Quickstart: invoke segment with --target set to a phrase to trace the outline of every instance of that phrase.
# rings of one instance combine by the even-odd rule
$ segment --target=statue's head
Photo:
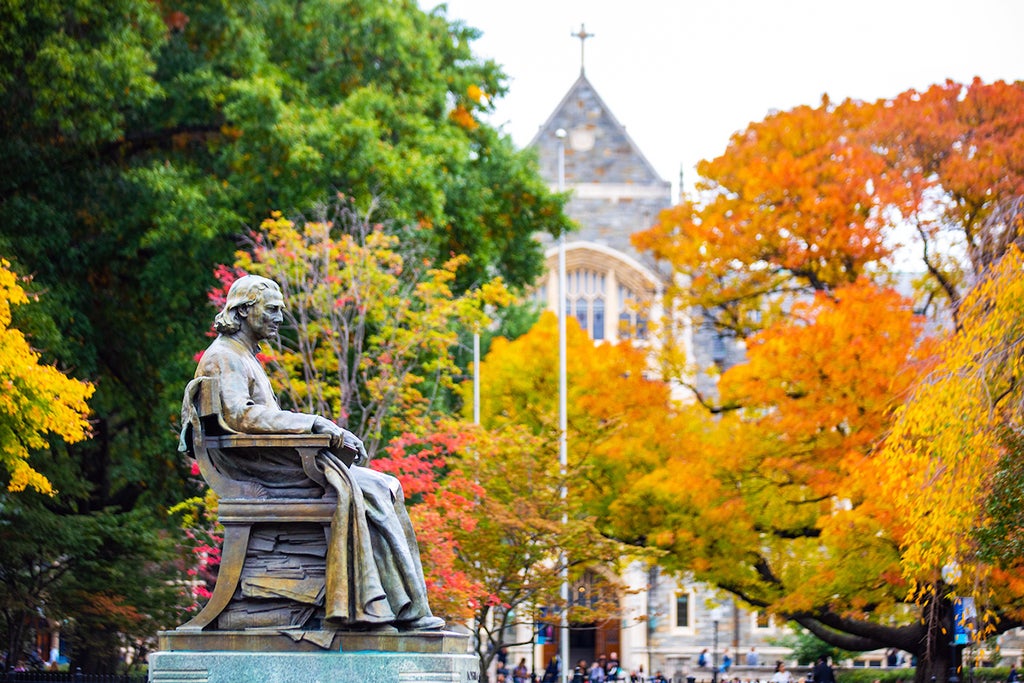
[[[214,326],[217,332],[223,334],[233,334],[241,328],[241,317],[238,313],[238,309],[251,306],[262,301],[266,290],[272,290],[280,295],[280,289],[277,283],[272,280],[256,275],[246,275],[237,279],[230,287],[224,307],[220,313],[215,317]]]

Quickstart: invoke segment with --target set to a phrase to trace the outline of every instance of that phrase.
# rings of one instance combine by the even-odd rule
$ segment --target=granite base
[[[350,653],[327,652],[307,653],[284,653],[226,652],[156,652],[149,657],[149,683],[475,683],[479,678],[477,658],[472,655],[368,652]]]
[[[331,649],[317,647],[306,650],[303,643],[292,643],[305,651],[283,651],[272,646],[279,645],[272,634],[234,633],[218,632],[216,638],[183,638],[181,633],[168,632],[161,634],[161,650],[149,656],[149,683],[476,683],[479,678],[478,658],[466,651],[468,637],[462,634],[448,633],[405,635],[370,639],[358,634],[331,644]],[[186,645],[195,648],[198,641],[200,649],[181,649]]]

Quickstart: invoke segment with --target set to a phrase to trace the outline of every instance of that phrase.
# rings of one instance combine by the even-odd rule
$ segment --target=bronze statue
[[[236,508],[248,501],[254,511],[265,501],[263,516],[246,528],[242,544],[246,549],[232,569],[231,596],[221,596],[217,607],[198,626],[217,623],[219,629],[275,627],[332,630],[372,629],[391,626],[404,630],[437,630],[445,623],[430,612],[416,539],[397,478],[366,468],[368,458],[362,440],[325,417],[282,410],[256,354],[262,341],[276,337],[283,320],[284,299],[276,282],[248,274],[231,285],[225,306],[214,321],[218,335],[202,356],[183,403],[183,421],[200,431],[195,399],[203,383],[215,388],[213,412],[235,443],[243,435],[321,435],[329,438],[329,447],[312,449],[310,456],[296,457],[294,449],[262,447],[256,442],[242,448],[202,448],[204,455],[209,451],[210,475],[230,481]],[[294,522],[309,517],[311,499],[320,499],[320,507],[331,512],[328,534],[316,526]],[[287,514],[289,504],[304,513]]]

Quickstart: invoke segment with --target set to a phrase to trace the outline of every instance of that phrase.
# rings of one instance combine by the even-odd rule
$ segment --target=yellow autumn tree
[[[572,320],[567,326],[567,386],[568,470],[570,496],[582,503],[587,513],[601,520],[616,520],[601,528],[619,539],[640,544],[645,531],[632,523],[642,517],[631,512],[627,520],[616,506],[633,484],[661,466],[672,453],[688,449],[693,440],[688,431],[702,428],[698,421],[688,418],[691,409],[674,401],[669,384],[652,376],[647,350],[624,344],[597,344]],[[481,425],[490,430],[500,430],[512,426],[523,427],[553,445],[558,439],[558,317],[545,312],[530,331],[514,340],[496,338],[480,369]]]
[[[7,260],[0,259],[0,462],[8,475],[7,490],[20,491],[30,487],[47,494],[53,494],[52,485],[45,476],[33,468],[29,462],[31,450],[47,447],[49,436],[56,436],[70,443],[85,439],[89,434],[87,399],[93,394],[93,385],[66,376],[56,367],[45,364],[21,331],[12,326],[12,306],[28,303],[29,298]]]
[[[486,308],[506,305],[511,296],[499,277],[459,294],[452,288],[458,273],[469,261],[463,254],[437,264],[418,249],[427,237],[412,231],[405,239],[370,221],[371,215],[358,213],[347,199],[341,197],[321,209],[317,218],[291,220],[276,212],[252,233],[250,249],[238,251],[233,267],[217,270],[224,288],[211,296],[219,306],[231,282],[242,272],[265,276],[280,284],[286,303],[281,343],[267,369],[289,405],[306,412],[332,416],[362,437],[371,456],[394,434],[403,432],[421,419],[437,417],[439,392],[454,389],[459,370],[450,352],[462,330],[481,329],[490,323]]]
[[[935,590],[937,568],[956,563],[960,592],[973,592],[985,597],[991,566],[978,560],[978,529],[988,525],[985,501],[999,493],[992,485],[1005,449],[1004,430],[1021,430],[1024,411],[1024,257],[1018,247],[1011,245],[1003,257],[989,269],[960,304],[960,332],[944,341],[938,365],[916,387],[907,403],[899,411],[890,436],[875,460],[874,476],[884,491],[878,502],[898,516],[902,524],[903,573],[924,590]]]

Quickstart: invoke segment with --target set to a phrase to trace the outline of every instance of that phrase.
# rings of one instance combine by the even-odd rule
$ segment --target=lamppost
[[[949,636],[950,640],[950,673],[946,683],[959,683],[957,660],[957,599],[952,593],[952,587],[960,580],[961,573],[958,563],[954,560],[942,567],[941,574],[943,580],[951,589],[949,598],[950,620]]]
[[[717,683],[718,677],[717,678],[718,670],[718,618],[713,618],[713,639],[712,662],[713,671],[712,672],[712,683]]]
[[[559,492],[563,507],[562,525],[567,526],[567,488],[565,481],[567,470],[567,354],[566,331],[566,286],[567,282],[566,269],[565,238],[563,233],[559,235],[558,252],[558,309],[559,363],[559,457],[560,473],[563,483]],[[561,595],[564,606],[560,619],[560,653],[565,681],[569,681],[570,671],[569,624],[567,615],[569,603],[568,561],[563,552]],[[568,133],[560,127],[555,134],[557,138],[557,185],[559,194],[564,191],[565,179],[565,139]]]
[[[712,666],[713,670],[712,675],[712,683],[718,683],[718,674],[719,670],[718,661],[718,626],[723,614],[723,610],[721,606],[716,606],[711,612],[713,627],[713,637]]]

